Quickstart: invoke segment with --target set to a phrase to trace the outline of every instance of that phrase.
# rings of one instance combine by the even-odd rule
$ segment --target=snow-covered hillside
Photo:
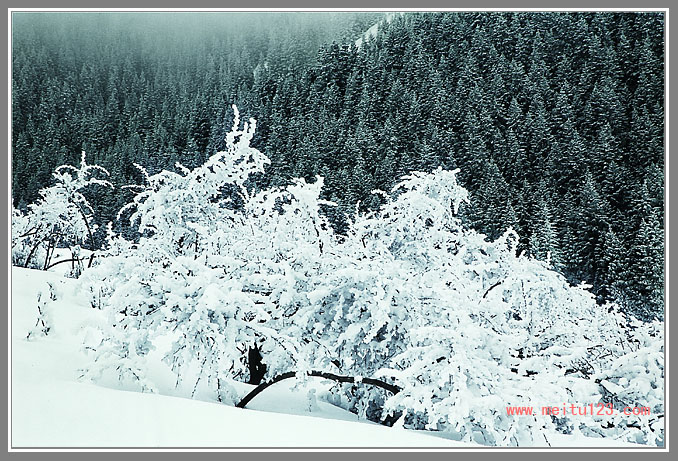
[[[108,388],[79,380],[79,370],[88,360],[82,350],[82,340],[93,326],[105,321],[101,312],[88,306],[88,301],[78,294],[80,283],[61,274],[13,267],[12,272],[12,334],[11,443],[13,448],[38,447],[375,447],[383,448],[414,447],[465,448],[477,445],[450,440],[427,433],[383,426],[358,420],[356,416],[325,401],[323,391],[325,386],[321,380],[313,381],[304,390],[295,390],[293,384],[279,383],[256,397],[245,410],[211,401],[194,400],[172,396],[171,372],[159,360],[152,374],[155,381],[162,383],[160,394],[147,394],[123,390],[113,382]],[[39,292],[48,293],[48,283],[53,285],[57,300],[48,304],[45,312],[51,329],[46,336],[26,339],[27,334],[35,325],[38,314],[36,301]],[[620,441],[550,434],[548,438],[552,446],[634,446]],[[238,382],[237,387],[243,397],[253,386]],[[309,401],[309,389],[316,389],[317,401]]]
[[[87,358],[81,349],[82,340],[91,326],[105,321],[100,311],[91,308],[78,293],[78,280],[63,278],[61,274],[14,267],[12,273],[12,445],[16,447],[346,447],[463,447],[469,445],[425,434],[358,421],[356,416],[319,399],[309,406],[308,390],[293,390],[290,384],[281,383],[258,395],[245,410],[221,404],[175,397],[170,394],[174,383],[164,381],[161,391],[171,395],[143,394],[79,381],[79,369],[85,365]],[[49,282],[55,287],[57,301],[48,304],[47,315],[52,326],[47,336],[26,340],[27,333],[34,327],[38,315],[36,299],[40,290],[47,294]],[[154,376],[156,383],[161,377],[165,366],[158,361]],[[239,384],[238,388],[243,397],[254,386]],[[322,397],[323,382],[310,383],[316,385],[318,394]]]

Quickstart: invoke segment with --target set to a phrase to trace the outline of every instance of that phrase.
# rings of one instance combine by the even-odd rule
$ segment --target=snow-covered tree
[[[148,389],[137,361],[151,350],[153,339],[168,333],[174,342],[165,359],[177,375],[177,387],[184,381],[192,382],[191,395],[203,381],[219,400],[233,401],[227,380],[248,375],[245,350],[257,343],[266,357],[269,373],[283,372],[300,358],[301,338],[282,334],[286,321],[301,300],[309,274],[319,270],[316,260],[333,244],[329,225],[319,212],[322,179],[311,185],[300,179],[285,188],[253,193],[246,187],[250,174],[261,172],[268,159],[249,144],[256,128],[253,119],[241,129],[236,107],[234,128],[226,138],[226,150],[211,157],[204,165],[180,174],[165,172],[146,177],[148,184],[134,199],[131,221],[138,222],[142,238],[134,246],[118,238],[111,247],[111,256],[104,259],[89,276],[91,293],[103,294],[105,306],[117,331],[123,327],[129,334],[104,333],[101,343],[95,346],[97,364],[88,371],[94,378],[120,359],[127,364],[119,369],[134,370],[130,375]]]
[[[74,259],[81,246],[88,245],[91,250],[95,249],[94,235],[96,228],[93,209],[83,194],[84,189],[93,185],[113,187],[111,183],[97,176],[109,176],[108,172],[100,166],[87,164],[85,152],[83,150],[79,169],[69,165],[61,165],[53,172],[54,185],[40,190],[40,198],[36,203],[29,205],[27,215],[13,209],[12,218],[12,256],[13,264],[28,267],[45,269],[49,267],[55,248],[70,248]]]
[[[556,421],[549,415],[512,417],[504,409],[510,405],[534,405],[535,409],[552,401],[586,404],[601,400],[603,390],[592,376],[610,368],[612,359],[621,356],[628,341],[617,315],[597,305],[586,287],[571,287],[562,276],[550,269],[547,263],[516,255],[517,235],[510,230],[492,243],[482,235],[462,227],[454,212],[466,199],[466,192],[457,184],[455,172],[437,170],[430,174],[414,173],[396,186],[379,212],[357,217],[341,250],[342,257],[309,295],[309,308],[295,319],[306,326],[307,335],[325,347],[314,350],[316,366],[329,367],[332,360],[344,373],[385,378],[404,388],[395,396],[385,397],[382,392],[344,387],[352,396],[349,406],[367,416],[386,418],[387,414],[401,415],[401,423],[412,428],[446,431],[461,439],[492,445],[521,445],[547,441],[545,433],[579,426],[571,422]],[[583,423],[590,433],[599,435],[605,431],[601,421]],[[661,388],[661,381],[656,374],[652,389]],[[619,424],[614,426],[616,435],[622,434]],[[387,412],[374,411],[382,405]]]
[[[620,419],[592,419],[584,421],[539,414],[518,416],[506,414],[507,405],[540,407],[557,401],[583,405],[604,401],[611,391],[623,402],[650,402],[662,413],[663,352],[656,330],[637,329],[612,306],[598,306],[586,286],[573,287],[546,263],[516,254],[518,235],[510,229],[494,241],[464,227],[456,212],[469,201],[467,191],[457,183],[457,170],[409,174],[388,193],[374,191],[383,205],[377,212],[361,213],[358,205],[344,236],[337,236],[320,210],[323,183],[319,176],[313,184],[298,178],[286,186],[254,192],[249,181],[269,160],[249,144],[255,130],[254,120],[241,129],[237,111],[234,126],[226,141],[226,149],[193,170],[149,176],[130,207],[142,236],[136,244],[111,235],[109,255],[87,274],[87,284],[111,322],[87,345],[94,353],[94,362],[85,373],[95,379],[112,372],[119,379],[130,379],[147,391],[155,388],[146,375],[146,357],[160,344],[172,344],[163,349],[164,359],[175,373],[179,392],[234,403],[237,398],[230,382],[248,378],[247,349],[257,344],[266,366],[265,379],[293,370],[302,378],[311,370],[337,372],[355,377],[380,378],[403,389],[394,395],[354,384],[338,386],[337,398],[365,418],[397,421],[408,428],[443,430],[452,437],[492,445],[548,443],[548,434],[554,431],[580,431],[601,436],[617,436],[653,444],[663,439],[658,421],[639,418],[630,428]],[[620,363],[635,364],[629,372],[614,371]],[[612,385],[634,382],[626,394]]]

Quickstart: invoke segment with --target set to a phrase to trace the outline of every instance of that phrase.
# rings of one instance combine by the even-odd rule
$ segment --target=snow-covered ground
[[[99,311],[89,307],[87,298],[78,294],[78,280],[64,278],[60,273],[69,269],[66,264],[57,267],[60,272],[46,272],[12,267],[12,290],[11,447],[363,447],[397,448],[402,447],[437,447],[460,448],[475,446],[425,433],[386,427],[358,420],[356,416],[323,400],[323,381],[311,381],[319,397],[315,404],[309,404],[308,391],[294,390],[288,381],[276,384],[258,396],[244,409],[198,399],[187,399],[173,395],[173,383],[169,369],[159,361],[150,373],[159,390],[160,394],[146,394],[116,388],[114,382],[108,387],[79,381],[80,370],[88,361],[82,350],[82,341],[90,326],[105,321]],[[37,320],[37,293],[47,293],[47,282],[54,286],[58,299],[45,308],[52,327],[46,337],[25,338]],[[630,446],[614,441],[549,434],[551,446]],[[243,397],[253,386],[239,383],[237,388]]]
[[[287,382],[281,382],[259,395],[244,409],[208,402],[167,395],[147,394],[104,387],[78,381],[79,369],[85,365],[87,358],[81,350],[81,343],[88,326],[104,321],[97,310],[88,307],[86,300],[76,294],[77,281],[65,278],[56,273],[17,268],[12,268],[12,418],[11,434],[13,447],[337,447],[461,447],[465,444],[425,434],[358,421],[355,415],[319,399],[316,406],[310,410],[306,392],[292,390]],[[25,335],[34,327],[37,317],[37,292],[47,289],[47,281],[55,286],[59,299],[46,307],[53,326],[46,337],[27,340]],[[241,384],[239,388],[243,396],[254,386]],[[154,371],[154,379],[163,374],[160,369]],[[322,382],[318,382],[318,390],[322,391]]]

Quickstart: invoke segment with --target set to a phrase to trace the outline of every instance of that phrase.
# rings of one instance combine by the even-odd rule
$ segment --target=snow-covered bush
[[[394,188],[391,196],[381,193],[387,203],[376,213],[356,217],[335,266],[309,293],[309,308],[296,319],[323,348],[316,349],[315,366],[330,367],[330,358],[343,372],[391,379],[404,390],[388,399],[381,392],[344,386],[353,396],[350,408],[385,419],[386,413],[371,411],[383,405],[389,414],[402,414],[401,422],[412,428],[446,431],[463,440],[493,445],[531,444],[544,441],[547,431],[563,430],[567,424],[548,415],[516,416],[506,414],[506,407],[531,405],[538,409],[555,401],[587,405],[605,397],[592,375],[609,364],[628,340],[616,314],[598,305],[585,287],[572,287],[545,263],[516,255],[517,234],[509,230],[499,239],[490,243],[482,235],[462,227],[454,213],[466,199],[466,192],[456,183],[455,172],[439,170],[430,174],[414,173]],[[590,370],[587,363],[602,345],[608,352],[608,362],[600,358]],[[594,434],[602,422],[593,420],[584,422]]]
[[[32,248],[30,235],[37,231],[31,228],[31,223],[27,215],[12,206],[11,225],[11,233],[12,265],[21,266],[25,263],[29,253]],[[35,258],[38,259],[45,259],[43,258]]]
[[[338,386],[338,394],[351,409],[370,419],[399,418],[398,424],[412,428],[444,431],[459,439],[493,445],[527,445],[546,442],[553,431],[581,431],[592,435],[622,437],[650,444],[661,443],[663,431],[658,420],[646,419],[556,417],[540,413],[541,406],[566,403],[582,406],[602,402],[612,396],[624,404],[649,405],[663,414],[663,345],[656,328],[634,326],[611,306],[599,306],[585,287],[572,287],[545,263],[515,254],[518,237],[511,229],[494,242],[463,226],[456,213],[467,200],[467,193],[456,181],[456,170],[409,174],[389,193],[374,191],[384,203],[378,212],[355,214],[345,235],[338,239],[321,212],[322,178],[310,184],[299,178],[286,187],[254,192],[247,181],[268,163],[267,157],[249,145],[256,127],[253,120],[241,129],[237,109],[233,130],[227,137],[226,148],[195,169],[149,175],[129,208],[142,236],[136,244],[110,234],[108,255],[85,276],[95,306],[107,311],[111,323],[87,347],[94,352],[94,362],[86,374],[96,379],[111,371],[120,379],[129,378],[146,391],[155,387],[145,374],[145,359],[158,344],[172,344],[162,354],[176,376],[177,387],[192,396],[200,389],[221,402],[236,402],[230,381],[248,378],[247,348],[257,343],[266,365],[266,379],[291,370],[302,372],[312,369],[382,379],[403,388],[396,396],[358,384]],[[535,406],[533,415],[508,415],[506,406]]]
[[[36,203],[29,205],[27,215],[13,209],[12,218],[12,261],[14,265],[33,268],[47,269],[50,265],[55,248],[72,248],[87,244],[94,250],[94,233],[96,229],[93,210],[88,201],[82,193],[83,189],[93,185],[113,187],[111,183],[96,176],[101,175],[108,176],[109,174],[105,169],[97,165],[86,164],[86,155],[83,151],[79,169],[69,165],[58,166],[53,174],[54,184],[41,190],[39,199]]]
[[[47,336],[52,327],[51,303],[57,300],[56,290],[52,284],[48,282],[48,289],[39,291],[37,295],[37,308],[38,314],[36,323],[32,329],[27,334],[26,339],[30,340],[37,337]]]
[[[146,178],[148,183],[134,199],[131,220],[138,223],[142,238],[134,245],[113,237],[110,253],[87,277],[90,292],[103,299],[103,304],[117,330],[124,329],[128,334],[103,333],[101,343],[89,346],[96,351],[96,365],[90,368],[88,375],[95,378],[120,360],[136,363],[153,348],[153,340],[167,335],[173,343],[164,358],[176,373],[178,386],[185,380],[191,380],[191,395],[202,381],[222,402],[234,399],[227,380],[247,376],[246,348],[257,343],[265,355],[269,375],[286,371],[301,359],[302,338],[283,333],[288,318],[304,300],[308,276],[320,271],[318,259],[333,243],[329,225],[319,212],[321,179],[311,185],[300,179],[286,188],[252,194],[245,183],[252,173],[260,172],[268,159],[249,145],[256,125],[252,121],[241,130],[236,108],[234,128],[227,138],[227,149],[212,156],[204,165],[183,174],[164,172]],[[131,364],[120,369],[134,369],[133,378],[145,383],[140,367]]]
[[[643,323],[635,320],[628,323],[625,329],[628,341],[621,342],[610,355],[610,359],[601,366],[592,377],[600,386],[604,401],[612,404],[615,410],[613,415],[600,415],[598,419],[602,427],[618,427],[619,437],[634,442],[661,446],[664,442],[664,325],[660,322]],[[601,434],[601,430],[594,428],[593,433]]]
[[[132,224],[137,223],[139,232],[148,236],[155,235],[175,254],[195,255],[209,253],[210,249],[202,249],[199,244],[207,244],[206,237],[222,225],[220,220],[229,220],[233,225],[241,224],[244,217],[240,208],[250,195],[245,183],[251,174],[263,172],[264,165],[271,162],[260,151],[248,146],[256,127],[254,120],[244,124],[244,128],[240,131],[238,114],[236,108],[236,115],[233,129],[227,136],[227,150],[214,155],[203,165],[191,171],[177,164],[183,174],[166,171],[150,176],[142,166],[137,165],[144,175],[147,185],[127,187],[141,189],[132,202],[120,211],[119,216],[130,207],[135,210],[130,219]]]

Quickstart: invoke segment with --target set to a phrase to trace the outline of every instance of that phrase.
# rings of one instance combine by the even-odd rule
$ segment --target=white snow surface
[[[159,360],[160,352],[154,351],[158,358],[155,368],[148,372],[160,389],[158,394],[131,392],[112,382],[109,387],[79,381],[79,370],[89,361],[82,349],[82,342],[90,327],[106,320],[100,311],[89,307],[87,297],[79,295],[79,281],[62,277],[69,265],[63,264],[48,272],[13,267],[11,301],[11,447],[16,448],[41,447],[53,448],[62,447],[132,448],[137,447],[192,448],[353,447],[399,448],[412,447],[465,448],[480,446],[439,437],[432,433],[385,427],[365,421],[358,421],[357,416],[327,402],[324,397],[328,385],[321,380],[308,380],[308,389],[295,389],[292,380],[276,384],[254,398],[245,410],[211,401],[173,396],[174,385],[170,369]],[[27,333],[34,327],[38,316],[36,299],[40,291],[47,293],[48,281],[54,288],[58,299],[46,306],[51,328],[47,336],[26,339]],[[635,445],[618,441],[548,433],[548,442],[554,447],[627,447]],[[233,383],[242,397],[255,386],[242,383]],[[310,404],[309,391],[318,398],[316,403]]]
[[[100,386],[78,381],[79,370],[88,360],[80,346],[89,325],[105,321],[98,310],[90,308],[77,294],[78,281],[64,278],[60,274],[13,267],[12,272],[12,334],[11,442],[13,447],[327,447],[463,447],[467,444],[402,429],[392,428],[357,420],[357,416],[319,399],[312,412],[308,411],[307,391],[290,389],[295,386],[291,380],[274,385],[254,398],[245,410],[213,402],[187,399],[169,395],[147,394]],[[53,326],[46,337],[26,340],[27,332],[34,327],[37,317],[37,293],[45,288],[50,281],[61,298],[47,307]],[[152,373],[155,383],[167,376],[159,385],[161,394],[171,393],[173,386],[169,369],[159,361]],[[236,382],[238,391],[244,396],[255,386]],[[320,392],[323,388],[323,381],[310,381]]]

